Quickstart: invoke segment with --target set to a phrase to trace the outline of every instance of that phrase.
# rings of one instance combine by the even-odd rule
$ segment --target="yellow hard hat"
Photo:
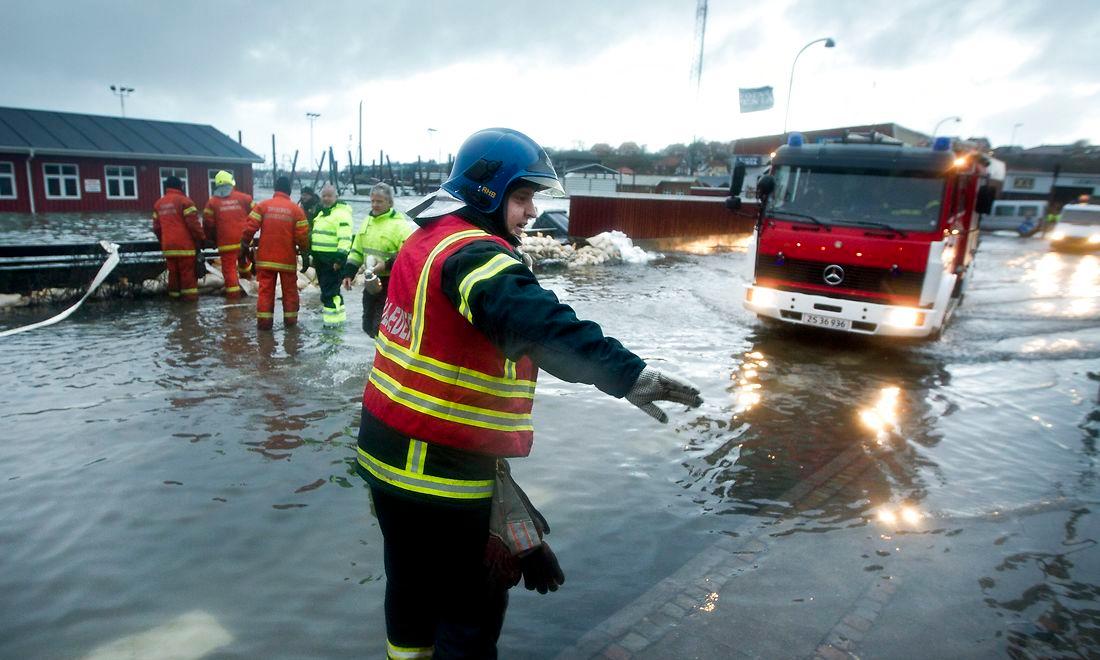
[[[235,181],[232,174],[227,171],[223,170],[216,173],[214,180],[215,187],[224,185],[235,186]]]

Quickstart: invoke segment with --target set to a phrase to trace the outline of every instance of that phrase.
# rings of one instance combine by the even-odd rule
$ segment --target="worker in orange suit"
[[[182,181],[178,177],[170,176],[165,179],[165,194],[154,203],[153,220],[153,230],[161,245],[167,263],[168,277],[168,294],[171,299],[198,300],[198,293],[196,271],[196,254],[206,238],[194,202],[184,194]]]
[[[239,274],[248,277],[249,267],[247,263],[237,264],[241,253],[241,239],[248,220],[248,216],[254,205],[251,196],[239,191],[235,188],[235,180],[230,172],[223,170],[215,174],[213,194],[208,201],[203,213],[203,224],[206,238],[217,246],[225,285],[225,294],[228,299],[239,299],[243,294],[239,281]]]
[[[273,327],[274,312],[275,284],[277,277],[281,285],[284,325],[289,327],[296,324],[299,310],[299,294],[297,286],[297,254],[307,254],[309,249],[309,228],[304,210],[290,199],[291,184],[287,176],[276,178],[273,198],[257,203],[251,212],[242,237],[242,250],[250,243],[256,233],[260,232],[255,264],[258,282],[257,325],[260,330],[269,330]]]

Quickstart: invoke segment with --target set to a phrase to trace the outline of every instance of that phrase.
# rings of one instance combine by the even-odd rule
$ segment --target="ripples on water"
[[[805,545],[805,560],[813,565],[815,537],[851,534],[883,555],[854,543],[848,553],[868,571],[912,571],[892,545],[920,538],[934,544],[943,575],[957,570],[960,595],[1004,619],[1001,651],[1046,654],[1100,651],[1096,638],[1095,466],[1100,420],[1099,266],[1095,255],[1048,255],[1033,241],[986,237],[968,295],[939,343],[899,345],[764,326],[740,309],[744,250],[714,255],[672,255],[655,263],[544,274],[543,283],[653,364],[680,373],[700,385],[707,402],[697,411],[676,410],[663,428],[622,401],[544,375],[534,412],[538,438],[531,458],[515,463],[517,477],[547,516],[570,582],[551,602],[516,591],[502,642],[502,657],[548,657],[710,545],[758,518],[776,522],[776,543]],[[0,419],[11,435],[0,447],[5,487],[0,502],[0,542],[7,548],[0,656],[73,656],[197,611],[188,621],[214,621],[230,638],[217,654],[235,657],[331,657],[375,652],[383,643],[381,542],[353,462],[358,400],[374,350],[354,322],[341,334],[321,330],[316,295],[305,295],[301,328],[257,335],[251,303],[229,306],[212,296],[191,307],[153,300],[91,304],[66,323],[5,340],[0,360],[9,385],[0,392]],[[853,475],[821,503],[795,497],[799,483],[830,465],[850,466]],[[1000,524],[1010,528],[1001,544],[978,542]],[[349,318],[358,319],[358,291],[349,296]],[[20,324],[23,311],[0,318],[4,327]]]

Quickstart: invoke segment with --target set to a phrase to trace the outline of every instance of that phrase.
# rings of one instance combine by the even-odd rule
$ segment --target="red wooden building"
[[[239,190],[252,194],[252,164],[263,160],[211,126],[204,125],[0,107],[0,212],[33,213],[70,212],[151,211],[152,205],[163,193],[163,181],[172,174],[181,178],[187,193],[201,209],[211,194],[215,172],[224,169],[233,173]]]

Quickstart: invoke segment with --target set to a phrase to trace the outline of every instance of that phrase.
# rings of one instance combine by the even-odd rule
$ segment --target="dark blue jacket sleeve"
[[[497,255],[504,254],[516,259],[516,264],[474,284],[466,298],[473,325],[510,359],[516,360],[526,355],[540,368],[565,381],[591,384],[612,396],[621,397],[628,392],[645,366],[644,361],[613,338],[605,336],[598,323],[579,319],[572,308],[560,302],[553,292],[542,287],[533,273],[522,262],[517,254],[495,242],[475,241],[452,254],[443,265],[442,290],[456,307],[461,309],[460,285],[466,277]]]

